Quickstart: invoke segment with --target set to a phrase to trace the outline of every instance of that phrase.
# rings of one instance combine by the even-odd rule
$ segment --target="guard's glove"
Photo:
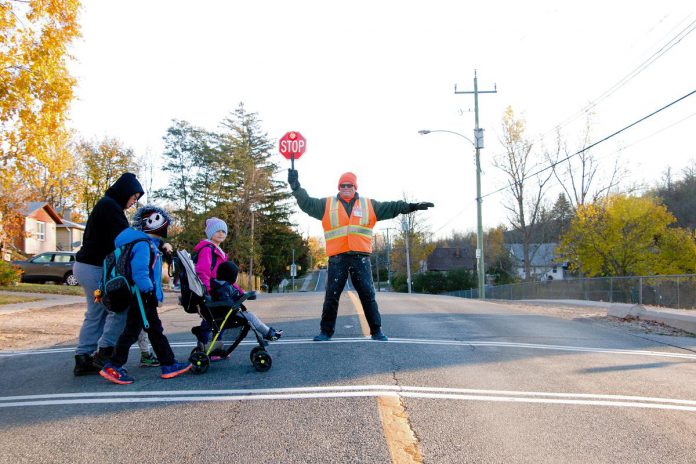
[[[422,202],[418,203],[409,203],[409,212],[411,212],[419,210],[426,210],[431,207],[434,207],[434,204],[430,202]]]
[[[300,184],[298,180],[298,171],[294,169],[288,169],[288,183],[293,191],[294,191],[300,188]]]

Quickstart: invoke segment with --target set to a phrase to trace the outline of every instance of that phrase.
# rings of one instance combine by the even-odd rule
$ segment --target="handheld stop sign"
[[[289,131],[279,140],[279,151],[285,158],[291,160],[291,168],[294,169],[294,160],[299,159],[306,149],[306,140],[298,131]]]

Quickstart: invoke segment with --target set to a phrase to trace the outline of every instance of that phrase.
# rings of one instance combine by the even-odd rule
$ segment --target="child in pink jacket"
[[[201,241],[194,247],[193,252],[196,273],[206,289],[209,295],[211,294],[211,280],[216,278],[219,265],[228,261],[228,255],[219,247],[227,236],[228,229],[226,223],[222,220],[216,217],[212,217],[206,220],[206,228],[205,230],[207,239]],[[206,320],[203,320],[200,327],[194,327],[192,331],[199,341],[205,344],[209,344],[212,328]],[[244,294],[243,290],[235,284],[235,288],[239,291],[240,295]],[[211,356],[211,360],[220,360],[220,356]],[[219,341],[215,344],[222,348],[222,344]]]
[[[225,222],[219,218],[213,217],[206,220],[206,233],[207,239],[200,242],[194,247],[193,252],[196,257],[195,271],[208,292],[211,292],[210,282],[217,274],[217,269],[220,264],[229,260],[226,254],[220,247],[227,235],[228,230]]]

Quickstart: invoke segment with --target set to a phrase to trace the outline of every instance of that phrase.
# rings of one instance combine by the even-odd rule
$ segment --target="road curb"
[[[628,303],[613,303],[600,301],[580,300],[571,299],[567,300],[557,299],[542,300],[540,299],[528,299],[526,300],[496,300],[502,302],[512,302],[517,301],[521,303],[548,305],[555,305],[568,306],[580,308],[592,308],[606,311],[607,316],[623,319],[634,319],[658,323],[696,335],[696,310],[685,310],[665,308]]]
[[[688,310],[664,309],[657,309],[647,308],[641,305],[636,305],[629,307],[626,305],[616,306],[612,305],[607,312],[608,316],[624,319],[633,318],[640,320],[656,322],[694,334],[696,334],[696,313]]]

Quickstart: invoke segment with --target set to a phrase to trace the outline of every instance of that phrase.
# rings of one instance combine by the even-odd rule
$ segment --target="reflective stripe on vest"
[[[337,197],[328,197],[323,222],[327,254],[329,256],[349,251],[372,253],[372,244],[373,228],[376,222],[376,218],[372,209],[372,204],[368,198],[358,198],[349,218],[345,209]],[[338,208],[343,208],[342,213]],[[344,223],[340,224],[343,218]]]

